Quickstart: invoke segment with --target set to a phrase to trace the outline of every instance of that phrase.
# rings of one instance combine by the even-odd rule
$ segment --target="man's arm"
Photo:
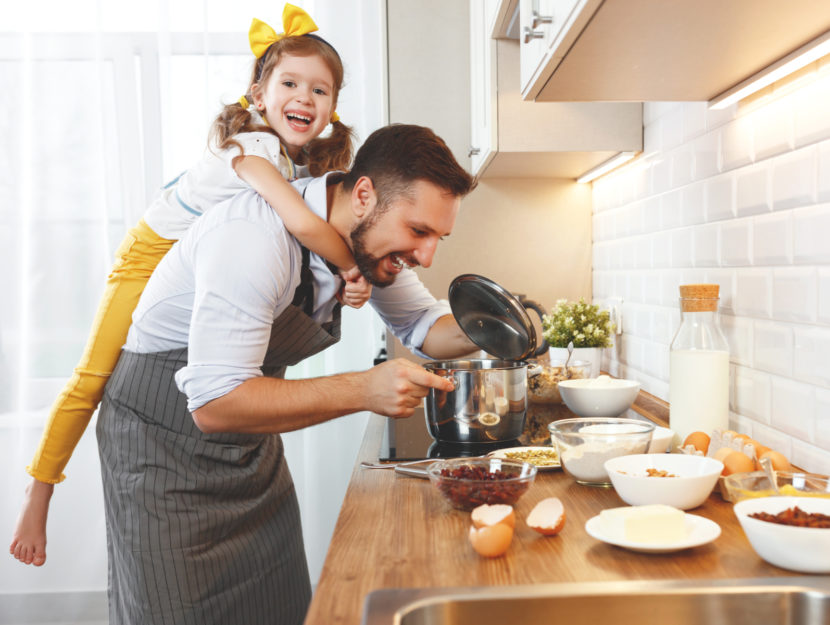
[[[208,402],[191,413],[198,428],[207,433],[228,431],[254,433],[288,432],[324,422],[340,416],[366,410],[392,417],[410,417],[432,387],[446,391],[454,390],[452,383],[405,359],[394,359],[365,371],[303,380],[286,380],[264,377],[251,378],[224,395]]]
[[[438,360],[458,358],[471,353],[479,349],[466,335],[457,323],[452,315],[445,315],[438,318],[428,332],[422,346],[421,350],[431,358]]]

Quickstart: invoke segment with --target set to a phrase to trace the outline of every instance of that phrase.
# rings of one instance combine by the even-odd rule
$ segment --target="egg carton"
[[[710,443],[706,455],[707,457],[714,458],[718,451],[724,447],[743,453],[751,460],[755,459],[756,450],[754,444],[745,442],[746,437],[729,430],[713,429],[710,434]],[[685,454],[703,456],[703,452],[696,449],[693,445],[679,446],[679,451]]]

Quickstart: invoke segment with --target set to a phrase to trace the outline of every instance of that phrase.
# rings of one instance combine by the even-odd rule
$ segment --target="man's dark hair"
[[[415,181],[422,180],[432,183],[457,197],[463,197],[473,190],[477,183],[470,174],[459,165],[446,143],[430,129],[422,126],[403,124],[392,124],[374,131],[361,146],[356,155],[353,166],[343,179],[343,188],[348,191],[352,189],[359,178],[366,176],[371,179],[378,197],[378,202],[382,207],[402,195],[406,195]]]

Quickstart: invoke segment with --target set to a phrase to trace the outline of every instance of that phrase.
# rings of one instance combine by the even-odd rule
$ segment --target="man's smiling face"
[[[358,268],[370,283],[377,287],[390,286],[404,267],[430,266],[439,240],[451,233],[461,200],[430,182],[416,180],[410,187],[408,192],[391,200],[388,206],[380,206],[376,202],[351,231],[350,235],[353,252]]]

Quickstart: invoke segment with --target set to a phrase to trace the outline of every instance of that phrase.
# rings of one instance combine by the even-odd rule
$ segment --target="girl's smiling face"
[[[290,156],[296,159],[303,146],[323,132],[329,122],[335,103],[335,87],[332,72],[319,55],[297,56],[284,55],[264,83],[257,83],[252,86],[251,92],[256,107],[265,117],[269,126],[276,131]]]

